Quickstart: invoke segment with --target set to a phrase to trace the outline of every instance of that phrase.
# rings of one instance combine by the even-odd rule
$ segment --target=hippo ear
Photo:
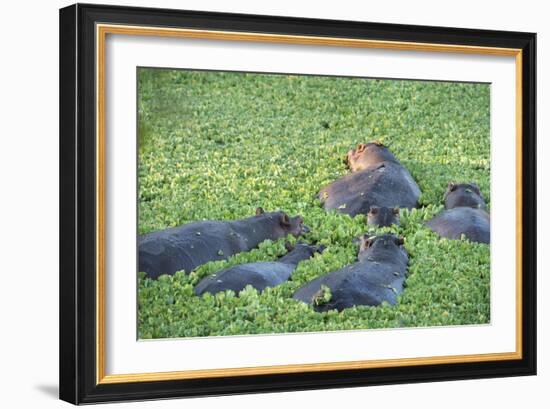
[[[363,152],[366,148],[366,144],[362,143],[359,143],[356,148],[356,153],[359,153]]]
[[[454,182],[449,182],[448,185],[448,191],[451,192],[455,190],[456,190],[457,186]]]
[[[397,215],[401,212],[400,211],[399,207],[394,207],[392,210],[393,214]]]
[[[376,140],[371,143],[375,144],[376,146],[383,147],[384,147],[384,145],[381,141],[377,140]]]
[[[256,215],[260,215],[265,213],[264,209],[261,207],[257,207],[256,210]]]
[[[289,216],[285,213],[283,213],[280,218],[280,221],[282,225],[289,226],[291,224]]]
[[[369,210],[369,213],[374,215],[378,213],[379,211],[379,207],[377,206],[371,206]]]
[[[367,234],[365,234],[360,237],[360,243],[362,248],[367,248],[371,246],[374,240],[375,236],[370,236]]]
[[[286,252],[290,252],[294,250],[294,247],[290,242],[286,241],[284,245],[286,250],[288,251]]]
[[[367,239],[369,236],[366,234],[364,234],[358,237],[353,238],[352,242],[354,245],[358,245],[362,246],[366,238]]]
[[[401,236],[396,238],[395,243],[398,245],[403,245],[404,243],[404,237]]]

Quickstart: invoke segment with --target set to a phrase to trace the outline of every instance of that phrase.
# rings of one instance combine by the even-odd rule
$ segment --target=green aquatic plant
[[[423,224],[443,209],[442,200],[448,181],[476,182],[490,204],[490,154],[489,85],[477,84],[326,77],[251,74],[148,69],[138,69],[138,88],[139,146],[138,229],[140,234],[200,220],[229,220],[251,216],[259,205],[268,211],[281,209],[291,214],[301,214],[311,231],[303,239],[327,246],[325,252],[299,264],[290,281],[260,293],[249,287],[237,294],[228,291],[214,295],[195,296],[192,289],[204,276],[236,264],[273,260],[285,254],[285,240],[266,241],[255,250],[201,266],[188,275],[182,272],[152,280],[138,274],[138,329],[140,338],[182,337],[446,325],[481,324],[490,321],[489,285],[490,281],[490,246],[466,241],[441,239]],[[408,168],[422,190],[421,209],[401,210],[400,225],[377,229],[366,225],[366,216],[351,217],[333,212],[324,212],[316,196],[320,188],[348,172],[342,157],[357,143],[377,140],[389,146],[398,159]],[[405,237],[405,247],[411,256],[406,286],[396,306],[356,307],[342,311],[315,312],[311,306],[291,299],[294,291],[308,281],[356,261],[357,247],[353,240],[367,231],[377,233],[389,231]]]

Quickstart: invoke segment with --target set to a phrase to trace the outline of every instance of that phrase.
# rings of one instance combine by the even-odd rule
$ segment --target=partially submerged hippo
[[[381,227],[385,227],[390,226],[394,224],[399,225],[399,208],[396,207],[392,208],[384,207],[372,206],[369,211],[367,215],[367,224]]]
[[[361,237],[358,261],[341,269],[322,276],[304,285],[295,292],[293,298],[313,305],[314,309],[319,312],[334,309],[341,310],[358,305],[376,306],[385,301],[393,305],[397,302],[397,296],[402,292],[407,271],[408,255],[403,246],[403,239],[391,234],[385,234],[376,236],[365,235]]]
[[[490,243],[490,219],[489,215],[486,211],[479,209],[475,209],[468,207],[459,207],[444,211],[427,222],[426,225],[439,235],[445,238],[459,240],[463,236],[469,240],[475,242],[486,243]]]
[[[371,206],[386,207],[412,208],[417,207],[421,192],[418,186],[408,171],[385,146],[377,142],[365,144],[359,144],[354,150],[350,150],[347,155],[347,161],[352,172],[333,182],[319,191],[319,198],[325,210],[334,209],[352,216],[359,214],[367,214]]]
[[[456,240],[464,237],[473,242],[490,243],[490,217],[486,210],[485,202],[476,184],[461,184],[449,183],[447,190],[444,196],[446,210],[425,223],[426,225],[439,235],[446,238]]]
[[[235,254],[256,248],[260,243],[267,239],[276,240],[291,234],[297,237],[306,232],[308,228],[303,225],[303,220],[301,216],[291,217],[281,211],[266,213],[259,207],[255,216],[241,220],[229,221],[202,221],[141,235],[138,239],[139,266],[138,271],[147,273],[150,278],[156,278],[162,274],[172,274],[181,270],[189,273],[199,266],[210,261],[226,259]]]
[[[195,294],[200,295],[207,293],[215,294],[215,293],[227,290],[232,290],[237,293],[249,285],[261,292],[267,287],[274,287],[288,280],[296,268],[299,262],[311,258],[316,252],[320,253],[325,249],[321,246],[315,246],[298,242],[295,247],[291,249],[287,247],[289,251],[286,255],[275,261],[265,262],[259,262],[237,265],[213,274],[201,280],[195,288]]]

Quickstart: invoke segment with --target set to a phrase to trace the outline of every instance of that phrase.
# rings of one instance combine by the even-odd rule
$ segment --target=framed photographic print
[[[60,11],[60,237],[60,398],[76,404],[97,402],[309,389],[536,374],[535,34],[527,33],[76,4]]]

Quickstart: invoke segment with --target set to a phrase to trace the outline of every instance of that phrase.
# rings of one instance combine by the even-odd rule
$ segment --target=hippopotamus
[[[139,271],[144,272],[151,278],[156,278],[163,274],[173,274],[178,271],[184,270],[189,273],[199,266],[208,262],[218,260],[224,260],[235,254],[256,248],[260,243],[268,239],[275,240],[285,237],[290,234],[297,237],[307,232],[308,228],[304,224],[301,216],[290,217],[285,213],[281,211],[265,213],[262,208],[257,208],[255,216],[239,220],[229,221],[205,221],[195,222],[142,235],[138,237]]]
[[[450,239],[461,239],[463,236],[473,242],[486,243],[490,243],[490,218],[488,213],[481,209],[475,209],[468,207],[459,207],[447,210],[441,213],[430,220],[426,222],[427,226],[441,236]]]
[[[490,218],[489,213],[485,210],[486,205],[477,185],[472,183],[462,184],[449,183],[447,190],[444,196],[445,206],[445,210],[430,220],[426,222],[426,225],[439,235],[446,238],[456,240],[464,237],[473,242],[486,243],[490,243]]]
[[[227,290],[232,290],[237,293],[249,285],[261,292],[266,288],[276,286],[288,280],[300,262],[310,258],[316,253],[322,253],[324,246],[314,246],[299,242],[293,248],[287,244],[288,253],[276,261],[248,263],[234,266],[211,275],[201,280],[195,288],[195,294],[200,295],[207,293],[215,294],[215,293]]]
[[[450,182],[444,195],[445,209],[451,209],[457,207],[469,207],[477,209],[486,209],[486,205],[483,197],[477,184],[473,183],[465,183],[459,184],[452,182]]]
[[[315,310],[319,312],[335,309],[339,311],[358,305],[376,306],[385,301],[393,306],[397,301],[397,297],[403,290],[408,264],[408,255],[403,246],[404,242],[403,238],[388,233],[376,236],[363,235],[360,239],[360,246],[358,256],[358,261],[339,270],[331,272],[305,284],[294,293],[293,298],[312,305]]]
[[[399,224],[399,208],[396,207],[392,208],[385,207],[371,206],[371,207],[367,215],[367,224],[382,227],[390,226],[393,224]]]
[[[335,209],[340,212],[354,216],[358,214],[367,214],[371,206],[386,207],[391,208],[395,207],[412,209],[418,206],[418,201],[421,193],[420,189],[408,171],[382,143],[374,142],[359,145],[354,150],[350,150],[347,155],[347,162],[352,173],[346,175],[326,186],[319,193],[319,199],[326,210]]]

